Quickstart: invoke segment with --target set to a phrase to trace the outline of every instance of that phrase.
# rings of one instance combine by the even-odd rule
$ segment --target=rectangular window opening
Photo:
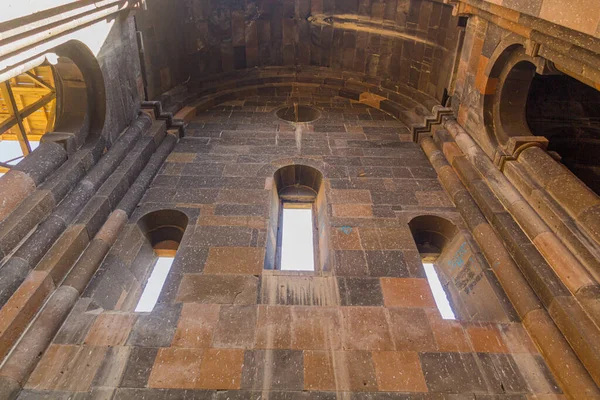
[[[174,260],[174,257],[159,257],[149,278],[139,301],[134,312],[150,312],[154,309]]]
[[[448,320],[455,320],[456,318],[454,313],[451,307],[446,293],[443,288],[438,275],[433,264],[434,263],[425,263],[424,261],[423,265],[426,273],[426,276],[433,294],[435,302],[440,313],[443,319]]]
[[[283,207],[282,234],[281,261],[280,269],[286,271],[315,271],[314,262],[313,215],[312,204],[304,204],[284,203]]]

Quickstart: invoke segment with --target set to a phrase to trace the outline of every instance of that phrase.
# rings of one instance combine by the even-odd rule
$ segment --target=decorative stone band
[[[415,125],[412,126],[412,138],[415,143],[420,143],[423,138],[432,136],[432,127],[441,125],[444,117],[449,116],[453,116],[453,112],[451,108],[445,107],[441,106],[434,106],[432,111],[434,115],[425,117],[423,124]]]
[[[162,120],[166,121],[167,130],[176,129],[179,133],[180,138],[185,136],[185,122],[181,119],[175,118],[171,112],[167,112],[163,110],[161,101],[145,101],[141,103],[141,108],[142,112],[146,113],[155,120]]]

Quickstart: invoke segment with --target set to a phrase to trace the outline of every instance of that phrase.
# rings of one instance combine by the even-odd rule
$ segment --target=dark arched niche
[[[157,210],[144,215],[138,222],[138,227],[146,236],[154,250],[164,252],[172,251],[174,253],[178,249],[189,221],[187,215],[180,211],[176,210]]]
[[[421,255],[430,255],[432,256],[441,254],[446,246],[454,237],[458,231],[455,225],[451,222],[441,217],[432,215],[425,215],[413,218],[409,223],[410,228],[418,250]]]
[[[274,181],[279,197],[288,201],[314,201],[321,187],[323,176],[321,172],[312,167],[304,165],[289,165],[277,170],[274,175]]]

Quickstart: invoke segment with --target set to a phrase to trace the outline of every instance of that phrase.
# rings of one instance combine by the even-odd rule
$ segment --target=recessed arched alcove
[[[451,220],[435,215],[421,215],[413,218],[408,224],[422,261],[424,270],[441,314],[445,318],[478,321],[493,321],[497,322],[510,320],[514,312],[505,295],[498,288],[497,280],[492,273],[488,273],[489,267],[480,254],[476,245],[468,232],[460,230]],[[448,314],[448,308],[453,312]]]
[[[424,215],[413,218],[409,223],[410,228],[418,250],[421,255],[437,255],[441,254],[445,247],[454,237],[458,231],[455,225],[447,219],[433,215]]]
[[[177,250],[178,246],[182,239],[186,228],[188,224],[188,219],[187,215],[180,211],[167,209],[168,210],[159,210],[148,213],[138,220],[137,224],[140,229],[145,235],[154,249]]]
[[[562,74],[549,75],[543,76],[536,73],[531,82],[526,104],[526,118],[528,126],[532,133],[537,136],[542,136],[549,140],[548,150],[553,151],[560,155],[562,163],[591,189],[600,195],[600,116],[600,91],[593,88],[569,76]]]
[[[487,91],[497,85],[497,88],[484,96],[484,116],[490,141],[500,146],[508,146],[510,138],[538,136],[548,139],[548,151],[555,152],[556,158],[591,189],[600,194],[600,164],[596,156],[600,150],[600,91],[562,72],[556,67],[539,58],[535,59],[526,54],[524,47],[517,43],[506,48],[495,60],[489,72]]]
[[[324,187],[324,181],[322,172],[313,167],[306,165],[292,164],[280,168],[273,174],[273,185],[271,191],[270,213],[265,262],[265,268],[270,269],[298,271],[322,272],[329,268],[329,244],[326,197]],[[290,261],[290,256],[283,252],[297,251],[301,245],[305,252],[312,252],[312,260],[298,261]],[[298,252],[297,257],[303,257],[306,255]],[[299,231],[295,234],[289,234],[293,231]]]

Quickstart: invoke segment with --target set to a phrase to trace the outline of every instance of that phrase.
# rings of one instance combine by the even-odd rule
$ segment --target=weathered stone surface
[[[256,307],[252,305],[248,306],[238,306],[224,305],[220,307],[219,320],[214,333],[213,344],[214,347],[228,348],[250,348],[254,347],[257,315],[257,311]]]
[[[210,247],[208,257],[204,269],[204,274],[238,274],[259,275],[263,268],[264,250],[256,248],[230,247]]]
[[[35,190],[36,185],[32,178],[23,172],[15,170],[13,170],[0,178],[0,197],[0,219],[4,220],[25,198]]]
[[[197,387],[201,364],[204,350],[200,349],[162,348],[158,351],[148,382],[148,386],[154,388],[166,388],[189,389]]]
[[[241,389],[250,389],[259,390],[265,388],[276,390],[302,390],[304,387],[304,370],[303,355],[301,351],[285,350],[274,350],[270,351],[260,350],[251,350],[245,352],[243,366],[241,385]]]
[[[146,315],[140,315],[137,319],[126,343],[132,346],[155,347],[165,347],[170,345],[174,335],[181,310],[181,305],[165,305],[161,304],[156,306],[152,312]]]
[[[55,204],[54,198],[50,192],[42,190],[38,190],[22,202],[15,213],[4,217],[0,226],[0,249],[2,256],[6,256],[26,235],[50,213]],[[12,193],[11,189],[5,193]]]
[[[393,337],[394,342],[397,350],[410,351],[435,351],[437,347],[432,330],[424,310],[416,308],[393,308],[389,310],[389,322]]]
[[[336,306],[340,304],[340,297],[336,277],[300,276],[273,275],[262,273],[260,283],[260,300],[261,304],[278,305]]]
[[[183,278],[177,294],[177,301],[186,302],[211,303],[222,304],[236,304],[240,305],[249,304],[255,304],[257,299],[257,278],[253,276],[220,276],[202,275],[186,274]]]
[[[68,159],[65,149],[60,144],[49,142],[42,142],[33,152],[15,167],[15,170],[23,172],[32,178],[36,186],[38,185]]]
[[[31,376],[25,387],[29,389],[44,390],[87,391],[90,387],[93,379],[99,369],[106,352],[106,348],[100,347],[95,347],[63,345],[52,345],[46,352],[34,371]]]
[[[342,310],[343,348],[350,350],[376,350],[381,351],[390,350],[394,350],[394,343],[392,339],[384,308],[368,307],[347,307]]]
[[[53,280],[56,285],[62,281],[75,262],[87,246],[89,241],[88,233],[84,225],[71,225],[55,243],[36,267],[34,270],[47,273]]]
[[[120,385],[122,387],[143,388],[147,386],[149,377],[153,368],[154,363],[158,352],[158,348],[144,347],[133,347],[126,365]]]
[[[179,318],[176,332],[173,339],[172,346],[188,348],[204,348],[211,347],[215,328],[219,319],[219,305],[209,304],[185,303],[182,308],[181,314]]]
[[[383,305],[383,297],[379,279],[375,278],[338,278],[338,285],[340,293],[341,305],[348,306],[379,306]]]
[[[46,299],[54,288],[51,277],[46,272],[32,272],[15,292],[8,302],[0,309],[0,354],[3,358],[8,352],[39,310]]]
[[[433,392],[452,393],[477,393],[484,394],[489,392],[483,376],[472,353],[420,353],[419,356],[423,369],[425,381],[429,390]]]
[[[378,385],[379,390],[394,392],[398,391],[403,392],[424,392],[428,391],[422,371],[418,353],[414,352],[389,352],[373,352],[372,356],[375,368]]]
[[[430,308],[435,307],[435,302],[427,279],[418,279],[410,278],[406,279],[390,278],[381,278],[381,284],[385,307],[415,307]]]
[[[93,325],[92,325],[84,342],[85,344],[97,346],[116,346],[123,345],[129,336],[132,327],[135,321],[135,315],[131,314],[101,313],[96,319]]]

